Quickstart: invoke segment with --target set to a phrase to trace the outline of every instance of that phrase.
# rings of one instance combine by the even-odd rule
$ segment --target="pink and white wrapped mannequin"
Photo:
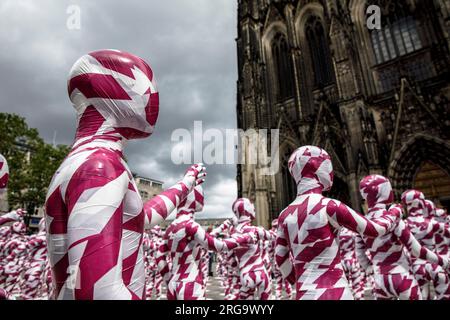
[[[9,179],[9,169],[7,161],[5,157],[1,154],[0,155],[0,195],[6,192],[7,187]]]
[[[204,202],[203,189],[198,185],[180,205],[176,218],[167,229],[163,238],[164,243],[159,249],[157,261],[158,263],[158,268],[161,272],[167,284],[167,296],[168,300],[203,300],[205,297],[205,287],[204,274],[201,269],[201,261],[203,249],[215,251],[228,251],[236,247],[241,243],[247,242],[252,240],[248,236],[231,238],[220,240],[207,233],[198,223],[194,221],[194,213],[202,210]],[[169,269],[168,259],[173,263]]]
[[[39,224],[39,232],[36,234],[28,237],[28,257],[26,263],[25,261],[22,289],[22,298],[30,300],[40,298],[40,299],[48,297],[44,291],[46,282],[44,276],[45,267],[48,260],[45,229],[45,220],[43,217]]]
[[[272,241],[265,240],[263,241],[259,241],[260,248],[261,252],[261,256],[265,267],[270,278],[271,278],[272,271],[272,267],[270,259],[270,242]],[[275,240],[275,235],[274,238]]]
[[[201,164],[192,166],[181,181],[154,198],[143,204],[131,172],[123,157],[124,144],[129,140],[149,137],[152,133],[158,116],[159,100],[153,72],[145,61],[132,54],[116,50],[100,50],[85,55],[78,60],[71,69],[68,82],[68,93],[77,112],[78,122],[75,141],[71,151],[55,174],[49,187],[46,203],[46,218],[48,251],[53,274],[54,294],[56,299],[123,299],[145,299],[145,278],[142,241],[145,224],[148,228],[163,221],[179,204],[197,184],[203,182],[204,168]]]
[[[435,216],[434,217],[438,222],[445,223],[450,223],[449,216],[445,209],[440,208],[436,208],[435,212]]]
[[[234,251],[229,251],[225,252],[219,252],[217,256],[218,257],[218,261],[217,265],[219,272],[218,272],[222,277],[221,281],[222,285],[225,289],[225,300],[237,300],[239,297],[240,284],[238,264]],[[223,223],[216,228],[212,230],[210,234],[214,236],[221,234],[225,236],[230,236],[233,234],[234,230],[238,223],[238,219],[234,214],[233,217],[224,221]]]
[[[6,249],[6,245],[9,241],[12,235],[12,233],[11,226],[7,225],[8,226],[1,226],[0,229],[0,287],[3,285],[5,277],[4,276],[4,268],[7,262],[6,258],[8,254],[7,255]]]
[[[436,234],[441,234],[444,239],[450,239],[450,229],[448,225],[429,218],[424,194],[417,190],[407,190],[402,195],[402,202],[407,210],[408,215],[406,222],[414,237],[425,247],[431,250],[436,249]],[[450,282],[448,276],[445,271],[438,268],[437,272],[431,272],[429,265],[425,260],[412,257],[412,268],[421,289],[423,298],[430,299],[429,283],[434,281],[435,289],[436,299],[450,299]]]
[[[450,252],[449,248],[450,244],[450,241],[438,233],[436,233],[435,238],[435,240],[436,250],[438,254],[450,258]],[[449,224],[450,222],[449,220],[448,222],[448,215],[444,209],[440,208],[436,208],[434,212],[434,219],[439,222],[441,223],[445,223]]]
[[[12,300],[15,298],[11,296],[5,289],[1,288],[0,289],[0,301],[3,300]]]
[[[145,286],[146,294],[146,300],[151,300],[152,290],[151,275],[153,269],[154,271],[156,264],[152,261],[150,252],[151,248],[151,243],[150,236],[146,230],[143,235],[142,246],[143,244],[144,260],[145,277],[146,288]]]
[[[13,234],[11,226],[6,224],[13,222],[17,222],[21,220],[25,211],[21,209],[17,209],[10,212],[1,216],[0,217],[0,285],[2,285],[2,281],[4,281],[4,268],[7,262],[7,257],[6,246],[9,242]]]
[[[6,244],[4,249],[5,253],[4,258],[4,265],[2,279],[0,283],[7,292],[12,295],[19,296],[21,293],[20,281],[21,275],[24,271],[25,263],[28,256],[28,252],[27,248],[28,238],[25,234],[26,230],[26,225],[20,221],[16,221],[11,226],[11,235],[8,242]]]
[[[450,300],[450,285],[449,272],[439,264],[427,261],[426,268],[431,278],[431,281],[434,286],[436,295],[436,299],[443,300]],[[425,205],[427,214],[426,217],[435,224],[436,231],[434,234],[434,244],[429,248],[436,252],[442,251],[442,247],[450,243],[450,225],[447,223],[439,221],[436,217],[436,208],[434,203],[430,200],[425,200]],[[444,257],[447,257],[444,251]],[[438,229],[437,224],[440,226]]]
[[[271,292],[271,280],[263,261],[260,243],[249,243],[240,246],[233,250],[235,256],[238,262],[240,286],[239,295],[239,300],[269,300]],[[233,235],[250,235],[260,241],[270,241],[275,238],[273,234],[261,227],[254,226],[250,225],[255,218],[255,209],[253,204],[248,198],[239,198],[234,203],[232,207],[234,213],[238,219],[238,223],[234,230]]]
[[[209,276],[209,261],[210,257],[209,250],[202,247],[200,255],[201,256],[199,266],[200,264],[200,271],[202,272],[203,276],[202,275],[203,282],[203,286],[205,289],[206,290],[207,283]]]
[[[272,234],[273,239],[271,240],[269,248],[269,258],[271,265],[271,269],[273,277],[273,280],[275,280],[275,300],[281,300],[283,296],[283,289],[286,294],[288,300],[292,300],[292,291],[291,284],[287,280],[283,278],[278,265],[276,264],[275,257],[276,235],[277,230],[278,226],[278,219],[274,219],[272,222],[272,228],[270,231]]]
[[[339,242],[340,254],[342,263],[346,277],[349,282],[352,293],[355,300],[363,300],[364,296],[365,286],[365,272],[359,262],[357,252],[356,254],[357,248],[356,243],[357,235],[356,233],[345,228],[341,228],[339,235]]]
[[[427,217],[431,220],[438,223],[445,228],[439,228],[440,231],[435,233],[434,244],[434,250],[440,255],[449,256],[449,251],[450,239],[445,237],[445,230],[450,230],[450,224],[447,220],[447,215],[444,209],[437,208],[433,202],[429,200],[425,200],[425,204],[427,211]]]
[[[399,213],[387,213],[376,220],[370,220],[357,213],[340,201],[324,197],[322,192],[331,190],[333,179],[333,169],[331,159],[327,152],[319,147],[311,146],[305,146],[296,150],[289,159],[288,167],[297,184],[297,198],[279,216],[279,225],[277,233],[276,260],[284,277],[296,285],[296,299],[309,300],[328,300],[353,299],[341,262],[338,239],[338,233],[341,227],[374,238],[385,234],[391,231],[396,220],[400,219]]]
[[[163,280],[160,272],[158,271],[157,266],[156,257],[157,259],[157,252],[159,248],[163,243],[162,237],[163,235],[160,226],[156,225],[149,232],[144,239],[144,248],[146,256],[146,273],[148,278],[147,283],[146,292],[146,296],[147,300],[151,300],[152,296],[157,300],[161,299],[161,294],[162,284]]]
[[[374,268],[375,290],[375,297],[380,300],[385,299],[418,300],[422,298],[419,285],[411,271],[411,267],[410,262],[406,253],[407,251],[413,257],[433,262],[446,267],[448,264],[448,260],[444,259],[420,244],[412,234],[405,222],[400,219],[397,222],[392,232],[376,238],[372,238],[363,236],[365,246],[369,251]],[[360,185],[360,192],[363,199],[367,201],[368,209],[367,218],[372,219],[376,219],[386,214],[387,211],[395,211],[401,214],[402,210],[401,206],[397,205],[391,206],[388,210],[388,205],[392,204],[394,197],[392,187],[388,179],[379,175],[370,175],[361,180]]]
[[[221,234],[223,234],[230,231],[237,223],[237,219],[234,215],[233,218],[229,219],[227,219],[221,224],[217,227],[213,229],[210,233],[211,235],[215,237]]]
[[[4,273],[5,265],[8,263],[7,258],[9,254],[6,249],[6,246],[12,236],[12,229],[10,225],[6,226],[0,227],[0,288],[4,286],[4,284],[6,277]],[[9,292],[8,295],[9,297]]]
[[[224,300],[238,300],[239,298],[241,286],[240,280],[239,263],[236,256],[233,251],[225,252],[224,261],[226,265],[226,269],[225,290],[225,296]]]
[[[5,268],[8,263],[8,270],[11,270],[8,259],[10,258],[6,252],[6,247],[12,235],[12,228],[9,226],[1,226],[8,223],[17,221],[21,220],[22,216],[25,211],[21,209],[17,209],[19,210],[14,210],[1,216],[0,217],[0,286],[3,286],[8,276],[5,273]],[[9,180],[9,169],[7,161],[5,157],[0,154],[0,196],[7,192],[7,187]],[[6,290],[0,287],[0,300],[5,300],[14,299],[14,297]]]

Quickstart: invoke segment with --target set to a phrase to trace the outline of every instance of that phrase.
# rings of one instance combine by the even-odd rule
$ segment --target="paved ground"
[[[225,288],[221,286],[219,277],[212,276],[208,278],[207,286],[206,291],[206,299],[213,300],[224,300],[225,296],[224,292]],[[166,289],[164,284],[162,290],[161,300],[167,300],[166,293]],[[365,300],[373,300],[373,296],[370,295],[370,290],[366,290],[365,295]],[[272,298],[274,295],[275,283],[273,281],[272,288]],[[287,296],[283,292],[283,300],[287,299]],[[213,266],[212,270],[215,270],[215,267]]]
[[[219,277],[209,277],[206,290],[206,297],[207,299],[216,300],[224,300],[225,296],[224,292],[225,288],[221,286]]]
[[[225,294],[224,295],[225,288],[221,287],[220,283],[220,279],[217,277],[209,277],[207,284],[206,293],[206,297],[207,299],[216,300],[224,300]],[[161,300],[165,300],[167,299],[166,294],[166,289],[164,285],[163,285],[161,297]]]
[[[206,299],[211,300],[224,300],[225,295],[224,294],[225,289],[220,285],[220,279],[217,277],[209,277],[207,285],[206,294]],[[369,293],[371,291],[367,290],[366,289],[365,300],[373,300],[373,296]],[[166,288],[164,287],[163,286],[161,300],[166,300]],[[286,295],[284,293],[283,298],[283,300],[287,299]],[[271,289],[274,290],[275,286],[274,282]]]
[[[206,299],[211,300],[224,300],[225,296],[224,291],[225,293],[225,288],[221,286],[219,277],[216,277],[212,276],[214,277],[209,277],[207,284],[206,293]],[[161,300],[165,300],[167,299],[166,294],[166,290],[165,286],[163,286],[162,291]],[[272,284],[272,289],[274,289],[276,284]]]

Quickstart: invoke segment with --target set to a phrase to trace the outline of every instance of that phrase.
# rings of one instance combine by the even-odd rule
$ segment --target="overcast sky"
[[[66,88],[66,79],[71,66],[80,56],[93,50],[109,48],[123,50],[139,55],[151,65],[155,73],[160,93],[160,113],[155,133],[147,140],[136,140],[129,143],[125,153],[132,170],[141,175],[164,181],[166,188],[177,181],[185,171],[186,165],[173,165],[170,156],[173,143],[169,140],[174,129],[181,128],[192,129],[195,120],[202,120],[204,128],[236,128],[235,110],[237,69],[236,64],[236,1],[232,0],[126,0],[70,0],[1,0],[0,5],[0,80],[1,112],[13,112],[25,117],[29,125],[38,129],[42,137],[48,142],[52,142],[55,131],[57,144],[72,144],[75,130],[75,112],[68,99]],[[208,165],[208,179],[204,186],[205,192],[205,208],[202,216],[212,217],[230,215],[230,207],[237,194],[235,181],[236,167],[231,165]],[[81,11],[81,29],[69,30],[66,25],[69,15],[66,11],[69,5],[78,5]]]

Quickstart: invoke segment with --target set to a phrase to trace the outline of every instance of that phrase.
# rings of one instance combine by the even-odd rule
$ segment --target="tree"
[[[53,175],[70,150],[69,146],[61,145],[54,147],[46,143],[42,143],[37,146],[36,151],[32,154],[28,168],[28,174],[26,179],[28,187],[23,194],[23,199],[28,205],[28,209],[32,210],[43,205],[45,201],[47,189]]]
[[[70,150],[68,146],[62,145],[55,147],[44,142],[35,128],[29,128],[24,118],[14,114],[0,113],[0,153],[4,155],[8,162],[10,170],[10,177],[8,187],[8,200],[10,207],[24,207],[31,213],[37,208],[44,205],[47,188],[54,173],[58,167]]]

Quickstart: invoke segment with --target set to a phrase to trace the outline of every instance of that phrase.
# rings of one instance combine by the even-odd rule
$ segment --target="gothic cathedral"
[[[402,191],[412,187],[422,190],[429,199],[446,208],[450,207],[450,51],[450,0],[238,0],[238,82],[237,107],[238,127],[242,129],[280,129],[279,170],[276,175],[262,175],[263,166],[258,164],[243,164],[238,166],[237,176],[239,195],[250,198],[255,203],[257,211],[257,223],[266,227],[295,198],[296,186],[287,169],[287,160],[294,150],[303,145],[316,145],[326,149],[333,159],[335,174],[334,186],[329,195],[345,202],[358,210],[362,209],[358,187],[360,179],[367,174],[378,173],[390,177],[398,199]],[[369,27],[367,8],[375,4],[380,10],[381,29]]]

